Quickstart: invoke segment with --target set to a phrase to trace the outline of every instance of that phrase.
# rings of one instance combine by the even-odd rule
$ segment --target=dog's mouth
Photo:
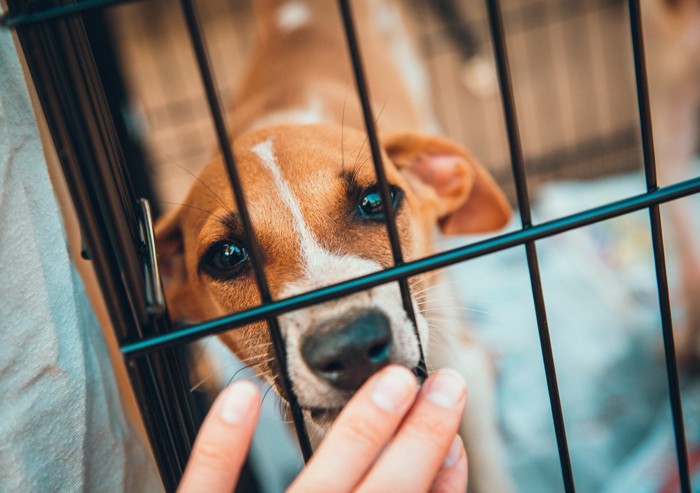
[[[352,395],[349,395],[341,405],[336,405],[332,407],[310,406],[302,406],[302,409],[304,409],[315,423],[321,426],[330,425],[338,416],[346,404],[351,399]],[[418,367],[416,367],[410,370],[417,376],[421,374]],[[419,384],[422,384],[421,378],[419,378]]]
[[[342,411],[343,407],[331,408],[323,408],[316,407],[308,409],[311,419],[315,422],[321,425],[324,425],[332,423]]]

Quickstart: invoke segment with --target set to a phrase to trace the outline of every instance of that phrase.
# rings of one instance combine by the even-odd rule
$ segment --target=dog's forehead
[[[376,181],[374,169],[366,136],[363,132],[334,125],[280,125],[244,134],[234,141],[234,155],[246,202],[251,209],[269,209],[278,206],[282,197],[278,191],[282,181],[305,207],[320,206],[325,202],[336,200],[350,175],[361,186],[369,186]],[[222,158],[218,157],[204,169],[187,198],[187,205],[210,210],[217,202],[214,197],[221,199],[229,210],[237,209],[229,183],[228,174]],[[400,180],[396,171],[385,156],[385,168],[390,179]]]
[[[335,140],[332,130],[323,128],[315,129],[299,126],[297,127],[275,127],[244,136],[235,142],[234,147],[246,188],[251,190],[263,188],[270,190],[271,184],[277,184],[281,178],[300,193],[308,192],[307,188],[311,186],[320,192],[324,184],[330,184],[338,178],[343,168],[343,154],[339,136]]]
[[[338,209],[347,198],[348,183],[352,181],[361,189],[377,183],[366,134],[356,130],[334,125],[280,125],[250,132],[235,139],[233,147],[237,170],[245,197],[245,202],[258,231],[275,230],[294,221],[299,222],[300,216],[318,234],[330,233],[328,217],[340,220]],[[188,233],[199,237],[189,245],[202,245],[208,242],[201,235],[216,237],[222,235],[225,227],[221,218],[238,212],[222,157],[218,157],[204,169],[188,194],[182,219],[189,224]],[[390,180],[401,182],[399,174],[385,156],[385,167]]]
[[[234,143],[234,150],[241,163],[243,173],[249,177],[258,176],[269,170],[269,163],[260,157],[261,144],[268,146],[270,155],[274,160],[276,165],[290,182],[303,183],[315,179],[323,179],[340,176],[344,172],[354,172],[364,179],[367,174],[373,175],[373,166],[369,158],[370,150],[364,133],[351,128],[343,128],[337,125],[279,125],[260,130],[242,136]]]

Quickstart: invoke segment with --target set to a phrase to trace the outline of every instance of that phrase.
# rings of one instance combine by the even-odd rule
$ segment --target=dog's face
[[[234,141],[234,151],[245,197],[260,247],[273,299],[280,299],[383,269],[393,264],[384,219],[385,205],[381,200],[364,133],[331,125],[275,126],[246,134]],[[351,395],[372,373],[392,362],[415,368],[420,354],[414,328],[404,312],[397,284],[392,283],[279,317],[287,353],[289,375],[300,403],[318,431],[323,431]],[[220,157],[204,169],[182,207],[163,220],[157,228],[159,257],[171,317],[176,320],[203,320],[252,307],[261,302],[250,263],[248,244]],[[412,133],[385,138],[383,156],[404,255],[408,260],[430,253],[431,235],[437,223],[448,233],[481,232],[502,227],[511,215],[504,197],[490,177],[464,149],[448,141]],[[277,381],[278,373],[265,323],[256,323],[220,336],[243,361],[254,366],[270,381]],[[411,279],[412,292],[419,293],[414,303],[421,342],[427,351],[428,328],[419,306],[421,279]]]

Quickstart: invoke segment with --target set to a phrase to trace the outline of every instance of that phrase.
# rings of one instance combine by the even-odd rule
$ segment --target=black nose
[[[392,340],[389,319],[381,311],[373,310],[363,312],[351,319],[337,319],[325,322],[323,326],[304,338],[301,349],[303,358],[314,374],[338,388],[346,390],[356,390],[374,373],[388,364]]]

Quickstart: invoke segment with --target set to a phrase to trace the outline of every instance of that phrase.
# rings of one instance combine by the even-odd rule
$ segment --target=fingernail
[[[457,434],[453,440],[448,453],[443,463],[442,467],[447,468],[454,466],[457,462],[461,456],[462,442],[461,438]]]
[[[439,371],[435,378],[430,382],[426,397],[428,400],[441,407],[449,409],[454,408],[462,399],[466,392],[466,388],[463,378],[456,372],[452,370],[447,369]]]
[[[398,366],[394,366],[383,371],[375,385],[371,395],[372,401],[380,408],[391,413],[397,413],[407,405],[411,397],[416,386],[416,378],[406,369]]]
[[[232,385],[228,390],[220,410],[220,416],[223,421],[230,424],[236,424],[241,422],[248,415],[253,411],[256,400],[259,399],[258,395],[258,391],[253,383],[246,381],[240,381]]]

